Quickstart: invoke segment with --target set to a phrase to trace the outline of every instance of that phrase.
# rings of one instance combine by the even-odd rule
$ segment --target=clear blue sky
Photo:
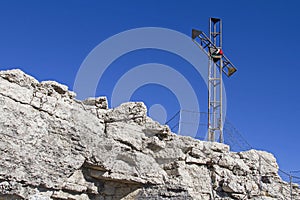
[[[4,0],[0,1],[0,69],[19,68],[40,80],[52,79],[65,84],[72,89],[76,74],[82,62],[92,49],[106,39],[120,32],[134,28],[145,27],[161,27],[175,30],[185,34],[190,35],[192,27],[208,31],[208,17],[220,17],[223,21],[223,44],[225,53],[239,70],[232,78],[225,80],[227,95],[227,116],[241,132],[246,139],[253,147],[271,152],[275,155],[281,168],[286,171],[295,170],[300,170],[299,142],[300,136],[299,126],[300,122],[300,97],[299,80],[300,70],[298,50],[300,43],[299,35],[300,27],[300,2],[296,0],[275,0],[215,1],[171,1],[167,0],[163,1],[154,0],[150,1],[133,0],[123,1],[95,1],[75,0],[29,1]],[[114,69],[122,65],[130,66],[150,62],[159,62],[171,65],[184,62],[167,52],[145,50],[133,53],[116,60]],[[136,91],[134,98],[138,99],[143,94],[141,90],[151,86],[151,91],[169,94],[167,101],[176,103],[171,93],[158,85],[148,86]],[[99,85],[99,95],[108,93],[111,86],[117,78],[111,75],[102,81],[104,86]],[[144,100],[151,105],[151,98]],[[206,103],[206,92],[202,97]],[[191,78],[192,85],[195,79]]]

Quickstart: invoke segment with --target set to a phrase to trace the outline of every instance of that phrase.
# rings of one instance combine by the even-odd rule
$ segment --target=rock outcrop
[[[230,152],[228,145],[201,141],[173,134],[168,127],[160,124],[147,117],[145,104],[138,102],[125,103],[114,109],[108,109],[106,98],[102,97],[79,101],[75,99],[75,94],[65,86],[53,81],[39,82],[32,77],[19,70],[0,71],[0,199],[28,199],[32,200],[67,199],[85,200],[92,199],[98,200],[131,199],[197,199],[201,200],[220,199],[251,199],[255,200],[290,199],[290,186],[278,176],[278,166],[274,157],[270,153],[253,150],[245,152]],[[300,190],[293,184],[293,199],[300,199]]]

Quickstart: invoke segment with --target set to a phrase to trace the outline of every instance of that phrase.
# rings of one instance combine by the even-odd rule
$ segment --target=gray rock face
[[[61,199],[90,200],[137,199],[197,199],[201,200],[220,199],[290,199],[289,185],[278,176],[278,166],[273,155],[265,152],[253,150],[239,153],[229,151],[229,147],[223,144],[200,141],[187,137],[178,136],[170,132],[168,127],[160,124],[147,117],[145,104],[138,102],[125,103],[114,109],[108,109],[106,98],[102,97],[79,101],[75,99],[75,93],[68,91],[67,87],[53,81],[40,82],[18,70],[0,71],[0,199],[23,199],[38,200]],[[300,199],[300,191],[295,185],[293,191],[294,199]]]

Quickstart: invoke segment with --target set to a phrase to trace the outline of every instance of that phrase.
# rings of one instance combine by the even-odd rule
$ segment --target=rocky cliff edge
[[[289,199],[290,191],[289,185],[278,176],[278,166],[273,155],[267,152],[252,150],[244,152],[230,152],[229,146],[223,144],[201,141],[188,137],[178,136],[171,132],[169,128],[154,121],[146,115],[147,111],[145,105],[140,102],[133,102],[125,103],[114,109],[108,109],[106,97],[92,98],[81,101],[75,99],[75,94],[65,86],[53,81],[40,82],[19,70],[0,71],[0,199],[24,199],[37,200],[60,199],[88,200],[141,199],[197,199],[201,200],[220,199],[263,199],[267,200],[278,199]],[[293,193],[294,199],[300,199],[300,192],[297,186],[293,185]]]

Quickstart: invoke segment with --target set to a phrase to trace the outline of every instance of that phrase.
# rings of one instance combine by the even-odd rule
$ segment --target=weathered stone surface
[[[96,106],[97,108],[104,109],[108,109],[107,98],[105,97],[99,97],[95,98],[89,98],[83,101],[82,103],[86,105],[92,106]]]
[[[133,102],[125,103],[114,109],[108,109],[106,97],[89,98],[83,101],[76,100],[73,92],[68,91],[67,87],[56,82],[50,81],[39,82],[32,77],[19,70],[0,71],[0,199],[8,200],[15,199],[45,200],[56,199],[67,199],[84,200],[93,199],[106,200],[121,199],[125,200],[138,199],[196,199],[200,200],[223,199],[263,199],[267,200],[278,199],[290,199],[289,186],[278,175],[278,166],[273,155],[266,152],[253,150],[237,153],[229,151],[229,146],[223,144],[201,141],[188,137],[174,135],[167,126],[161,125],[146,116],[147,110],[144,104],[140,102]],[[293,199],[300,199],[300,192],[297,186],[293,184]]]

